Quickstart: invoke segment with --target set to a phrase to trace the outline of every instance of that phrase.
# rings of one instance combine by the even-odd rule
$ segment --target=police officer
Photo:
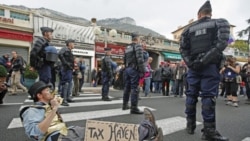
[[[39,28],[41,29],[43,37],[38,37],[38,38],[35,42],[33,47],[30,53],[30,62],[31,70],[37,70],[39,74],[39,79],[47,84],[51,82],[51,77],[52,79],[51,73],[51,69],[58,58],[57,57],[57,53],[56,49],[49,44],[52,39],[52,37],[53,29],[48,27],[43,27]]]
[[[66,45],[67,47],[62,48],[59,53],[59,58],[62,64],[61,73],[61,85],[62,87],[61,92],[61,96],[63,99],[62,105],[65,106],[69,106],[68,102],[75,102],[71,99],[70,98],[70,93],[71,93],[70,89],[72,81],[72,76],[74,64],[74,57],[72,53],[72,49],[74,49],[74,43],[75,41],[71,39],[69,39],[66,41]]]
[[[102,59],[101,67],[102,69],[102,100],[105,101],[111,101],[111,100],[108,96],[109,92],[109,88],[112,84],[114,78],[113,71],[112,63],[113,63],[112,59],[110,58],[111,52],[111,48],[104,48],[105,54],[105,55]]]
[[[227,47],[230,31],[229,23],[224,19],[211,19],[212,11],[210,1],[206,1],[204,5],[199,9],[198,14],[198,21],[194,22],[187,28],[183,32],[181,37],[180,52],[183,58],[189,69],[187,76],[187,80],[189,87],[186,93],[187,96],[186,101],[186,108],[185,112],[187,116],[187,127],[186,129],[189,134],[193,134],[196,127],[196,104],[198,100],[198,96],[201,96],[202,106],[202,113],[204,124],[202,139],[212,141],[228,141],[228,138],[224,137],[216,130],[215,109],[216,104],[215,101],[215,96],[217,96],[218,91],[218,87],[220,80],[219,68],[222,57],[222,51]]]
[[[143,53],[143,49],[141,45],[138,43],[140,43],[140,39],[138,34],[134,33],[132,35],[132,44],[131,44],[126,48],[125,53],[124,61],[125,65],[124,78],[125,84],[123,96],[123,104],[122,109],[125,110],[129,109],[128,102],[131,93],[131,106],[130,113],[133,114],[142,114],[144,113],[140,111],[138,107],[139,85],[139,78],[144,76],[146,66],[144,62],[145,62]]]

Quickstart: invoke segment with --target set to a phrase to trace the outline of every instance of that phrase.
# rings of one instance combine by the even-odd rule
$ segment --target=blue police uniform
[[[50,83],[51,81],[51,68],[57,60],[58,57],[56,49],[49,44],[50,41],[49,40],[42,37],[38,37],[31,51],[30,56],[30,65],[37,70],[38,70],[39,76],[40,81],[42,81],[46,83]],[[48,27],[41,27],[42,34],[44,35],[45,32],[53,32],[53,29],[52,29]]]
[[[125,84],[123,96],[123,105],[122,109],[124,110],[129,109],[128,102],[130,96],[131,94],[131,108],[130,113],[133,114],[142,114],[142,113],[138,108],[139,87],[139,78],[143,76],[145,72],[145,68],[146,68],[144,59],[143,50],[142,46],[138,44],[134,43],[133,43],[127,47],[125,51],[125,55],[124,59],[125,65],[124,78]],[[137,35],[132,35],[132,38],[135,37],[139,36]]]
[[[69,106],[67,102],[74,102],[74,101],[70,99],[70,94],[71,92],[69,91],[72,81],[73,70],[74,62],[74,57],[71,51],[68,47],[64,47],[64,48],[61,49],[59,53],[59,58],[62,64],[61,73],[61,91],[61,96],[64,99],[62,105],[67,106]],[[66,41],[66,45],[68,46],[69,43],[73,43],[75,41],[71,39],[70,39]]]
[[[189,134],[193,134],[196,127],[196,104],[198,100],[198,96],[201,96],[202,100],[202,114],[204,122],[203,137],[205,139],[218,140],[222,141],[229,140],[220,135],[216,130],[215,123],[215,97],[218,93],[218,88],[220,80],[219,68],[222,57],[222,52],[227,46],[227,42],[229,38],[230,30],[229,23],[224,19],[212,19],[209,17],[205,16],[192,24],[187,28],[183,32],[181,37],[180,52],[183,58],[189,69],[187,76],[187,81],[189,86],[186,92],[187,97],[186,100],[186,108],[185,112],[187,116],[187,131]],[[203,12],[203,10],[212,12],[211,6],[208,0],[201,8],[198,13]]]
[[[112,84],[114,78],[113,67],[113,62],[111,58],[110,57],[110,56],[105,55],[102,59],[101,67],[102,69],[102,100],[107,101],[111,101],[111,100],[108,96],[109,92],[109,88]],[[105,48],[105,51],[111,51],[111,48]]]

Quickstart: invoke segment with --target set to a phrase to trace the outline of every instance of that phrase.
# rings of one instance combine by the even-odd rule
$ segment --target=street
[[[87,119],[92,119],[106,121],[128,123],[139,124],[143,118],[143,115],[131,115],[128,110],[125,111],[121,110],[122,102],[122,91],[114,90],[109,91],[112,98],[112,102],[101,101],[100,89],[96,89],[86,90],[77,97],[74,97],[75,103],[70,103],[70,107],[60,107],[59,110],[68,126],[74,125],[85,126]],[[202,127],[201,106],[200,101],[197,106],[197,127],[194,135],[190,135],[185,132],[186,123],[184,110],[185,108],[185,97],[181,98],[171,96],[167,97],[152,93],[152,97],[141,97],[139,104],[140,108],[147,107],[151,109],[155,115],[158,126],[163,127],[164,141],[200,141],[202,133],[201,132]],[[250,106],[244,103],[244,97],[239,96],[240,102],[238,108],[225,105],[224,98],[220,97],[217,100],[217,107],[216,111],[217,117],[217,129],[223,136],[229,137],[230,141],[250,141],[250,124],[249,120]],[[34,102],[28,98],[28,94],[23,93],[15,96],[6,95],[3,105],[0,105],[1,119],[0,130],[1,132],[0,137],[1,141],[17,141],[15,140],[24,141],[29,140],[25,134],[19,116],[19,109],[26,105],[30,105]]]

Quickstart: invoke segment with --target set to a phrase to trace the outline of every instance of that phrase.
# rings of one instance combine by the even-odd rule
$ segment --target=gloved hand
[[[194,71],[198,71],[202,69],[203,69],[203,63],[199,60],[195,60],[191,65],[191,69],[196,70]]]

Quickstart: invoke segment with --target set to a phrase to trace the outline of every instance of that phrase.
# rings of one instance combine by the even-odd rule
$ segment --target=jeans
[[[148,96],[150,89],[150,83],[151,79],[149,78],[145,78],[144,82],[145,84],[145,89],[144,93],[145,91],[145,96]]]

